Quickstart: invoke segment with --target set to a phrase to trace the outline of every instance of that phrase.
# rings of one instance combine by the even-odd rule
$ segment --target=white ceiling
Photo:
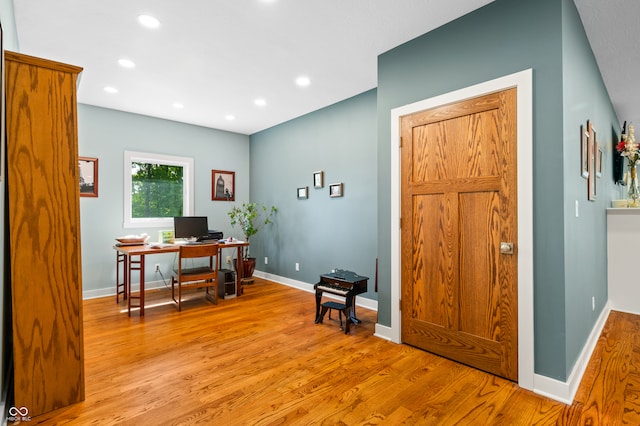
[[[640,0],[574,0],[579,12],[606,86],[619,120],[640,123]]]
[[[192,0],[187,2],[171,0],[122,0],[100,1],[76,0],[16,0],[14,6],[20,52],[84,67],[77,99],[83,103],[246,134],[251,134],[374,88],[377,84],[377,55],[493,1],[484,0]],[[630,90],[639,67],[619,52],[630,52],[637,57],[637,22],[631,22],[640,16],[640,3],[636,0],[575,0],[582,17],[619,117],[630,120],[640,116],[634,104],[640,97],[640,84]],[[139,14],[154,15],[160,22],[160,27],[152,30],[142,27],[137,20]],[[122,57],[136,62],[135,69],[123,69],[117,62]],[[311,85],[303,88],[296,86],[295,79],[300,76],[310,77]],[[104,86],[117,87],[118,94],[105,93]],[[253,101],[258,98],[266,100],[266,106],[256,106]],[[178,110],[171,105],[178,102],[185,107]],[[225,119],[231,113],[235,120]],[[627,20],[627,27],[619,25]]]

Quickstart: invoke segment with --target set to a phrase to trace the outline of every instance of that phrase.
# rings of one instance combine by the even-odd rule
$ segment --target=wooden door
[[[404,342],[509,379],[517,381],[517,235],[516,88],[404,116],[401,120],[402,202],[402,289],[401,293],[402,325],[402,338]],[[509,254],[501,251],[501,243],[513,244],[513,252]]]

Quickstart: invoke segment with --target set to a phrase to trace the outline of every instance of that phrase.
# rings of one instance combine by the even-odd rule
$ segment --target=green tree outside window
[[[166,218],[183,215],[183,167],[179,166],[138,162],[131,162],[132,176],[132,185],[131,202],[133,218]]]

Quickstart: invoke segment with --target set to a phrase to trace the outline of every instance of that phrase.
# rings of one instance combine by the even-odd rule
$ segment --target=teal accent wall
[[[112,247],[117,236],[147,232],[153,241],[158,241],[158,230],[167,228],[123,228],[124,197],[123,193],[124,151],[128,150],[189,157],[195,160],[195,214],[207,216],[210,228],[223,231],[225,235],[233,235],[227,213],[233,203],[211,200],[211,169],[236,171],[236,204],[249,200],[250,171],[249,166],[249,136],[81,104],[78,107],[79,156],[99,158],[99,198],[80,198],[81,214],[83,289],[86,298],[113,293],[115,288],[115,253]],[[150,262],[160,263],[165,278],[169,278],[175,259],[175,254],[155,255]],[[146,282],[160,281],[161,277],[151,267],[147,269]]]
[[[620,136],[620,125],[614,111],[577,11],[572,1],[563,1],[563,40],[562,44],[563,62],[562,78],[563,84],[563,109],[564,135],[563,139],[564,197],[565,294],[566,366],[571,368],[581,351],[596,321],[607,301],[607,261],[606,210],[612,199],[620,198],[620,188],[613,183],[613,156],[617,154],[613,148]],[[581,124],[586,127],[587,120],[591,121],[596,130],[597,140],[603,147],[603,176],[596,179],[597,198],[595,202],[586,200],[587,181],[580,176],[581,160],[578,150]],[[579,207],[579,217],[575,213],[576,200]],[[592,297],[595,297],[595,309],[592,309]],[[549,322],[546,327],[554,327]]]
[[[378,203],[376,180],[377,176],[376,91],[372,90],[251,136],[251,200],[268,205],[275,205],[279,210],[275,225],[268,227],[252,238],[251,254],[257,257],[257,270],[311,284],[318,282],[319,274],[326,273],[335,268],[348,269],[369,277],[368,292],[362,296],[376,300],[374,289],[375,265],[377,253],[377,220],[376,207]],[[344,183],[344,197],[329,198],[329,184]],[[324,189],[313,188],[313,172],[324,171]],[[297,200],[297,188],[309,186],[309,199]],[[300,271],[295,271],[295,262],[300,263]],[[268,265],[263,264],[265,255],[269,258]]]
[[[608,175],[598,180],[602,190],[601,199],[595,203],[586,201],[586,183],[579,175],[579,124],[589,119],[601,122],[603,140],[609,140],[616,127],[615,118],[573,3],[569,0],[498,0],[442,27],[391,50],[379,57],[378,78],[378,167],[379,221],[378,225],[380,268],[379,322],[390,326],[390,253],[388,243],[390,236],[390,112],[394,108],[527,69],[533,69],[534,259],[535,348],[535,373],[565,381],[606,299],[606,267],[605,208],[611,197],[612,178]],[[582,214],[578,220],[573,220],[576,198],[580,204]],[[591,309],[591,294],[595,295],[598,303],[595,313]],[[581,250],[573,251],[577,241],[586,243]],[[571,82],[573,73],[582,77]],[[572,120],[565,121],[564,115],[570,113]],[[577,93],[581,87],[587,93]],[[573,84],[573,89],[564,87]]]
[[[0,21],[2,25],[3,47],[5,50],[18,51],[18,44],[19,46],[17,35],[14,14],[13,0],[0,0]]]

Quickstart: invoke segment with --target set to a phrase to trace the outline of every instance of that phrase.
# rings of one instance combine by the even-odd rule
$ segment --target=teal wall
[[[390,254],[387,242],[390,238],[390,113],[393,108],[527,69],[533,69],[534,259],[535,373],[565,381],[606,299],[606,268],[605,209],[613,181],[608,176],[599,180],[603,188],[602,198],[594,204],[586,201],[586,184],[579,175],[579,124],[589,119],[600,121],[604,137],[615,125],[615,119],[574,6],[570,0],[498,0],[438,29],[379,56],[378,81],[378,194],[380,278],[379,322],[390,326]],[[564,86],[579,65],[587,68],[577,73],[584,77],[574,85],[589,84],[592,88],[589,99],[579,100],[575,90],[564,93]],[[582,213],[580,220],[573,220],[569,232],[567,222],[575,211],[575,199],[579,199]],[[576,239],[591,242],[576,254],[572,249]],[[598,303],[595,313],[591,309],[591,294],[595,295]],[[564,122],[564,116],[569,110],[573,114],[570,122]],[[584,102],[583,111],[574,111],[578,102]],[[577,293],[589,289],[576,300]],[[563,180],[570,177],[570,182],[563,186]],[[577,270],[588,263],[584,271]]]
[[[613,146],[619,139],[620,127],[575,6],[572,1],[563,1],[563,74],[563,114],[564,130],[563,144],[564,194],[565,298],[566,364],[569,369],[576,360],[607,300],[607,269],[606,208],[610,206],[610,199],[619,198],[619,188],[614,184],[612,168],[614,151]],[[597,139],[603,148],[603,176],[597,180],[597,197],[595,202],[586,201],[587,181],[580,176],[579,133],[580,125],[586,126],[587,120],[591,121],[596,129]],[[540,321],[546,327],[554,327],[543,316]],[[579,218],[575,214],[576,199],[579,205]],[[595,310],[592,309],[592,297],[595,297]]]
[[[208,216],[210,228],[221,230],[227,235],[241,236],[230,228],[227,213],[233,203],[211,200],[211,169],[236,171],[236,204],[249,200],[250,171],[249,166],[249,137],[238,134],[81,104],[78,107],[79,156],[99,158],[99,198],[80,198],[81,214],[83,289],[86,298],[113,293],[115,288],[115,253],[112,248],[117,236],[147,232],[153,241],[157,240],[158,230],[163,228],[123,228],[124,199],[123,195],[124,151],[128,150],[189,157],[195,159],[195,214]],[[155,255],[152,263],[160,263],[164,276],[169,278],[175,259],[175,254]],[[149,267],[146,277],[148,283],[162,279]]]
[[[371,278],[365,298],[376,299],[374,290],[375,264],[377,253],[377,220],[376,207],[378,200],[376,181],[377,171],[376,144],[376,91],[372,90],[251,136],[251,200],[268,205],[274,205],[279,209],[276,226],[266,228],[252,239],[252,254],[258,258],[258,270],[307,283],[317,283],[319,275],[335,268],[348,269]],[[329,183],[344,183],[344,197],[329,198]],[[325,187],[320,190],[313,187],[313,173],[320,170],[324,172]],[[296,198],[296,188],[309,186],[309,198],[301,201]],[[295,271],[295,262],[300,263],[300,271]],[[269,263],[264,265],[264,256],[269,256]]]
[[[16,27],[14,15],[13,0],[0,0],[0,21],[2,25],[3,39],[3,47],[7,50],[18,51],[18,40],[16,31]]]

